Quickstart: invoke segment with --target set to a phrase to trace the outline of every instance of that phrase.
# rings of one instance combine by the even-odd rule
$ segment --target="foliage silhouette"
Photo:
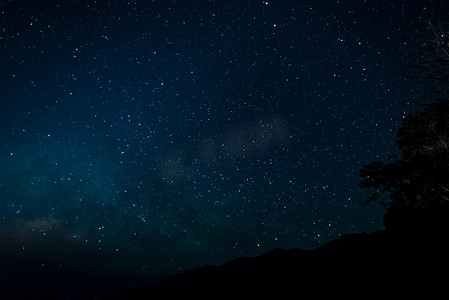
[[[422,108],[413,113],[405,114],[397,134],[397,145],[402,154],[390,163],[376,162],[363,166],[360,172],[361,178],[360,187],[373,188],[378,190],[368,198],[367,203],[381,199],[382,193],[389,192],[391,202],[381,202],[387,209],[384,218],[386,228],[395,229],[413,226],[420,227],[432,224],[440,227],[444,224],[445,216],[440,216],[442,211],[449,211],[449,98],[445,96],[439,96],[435,102],[430,104],[419,104]],[[436,55],[437,59],[430,60],[426,63],[431,74],[418,76],[422,79],[438,79],[438,81],[444,81],[446,77],[441,77],[440,74],[449,74],[449,36],[429,23],[429,27],[435,37],[433,50],[437,51]],[[442,91],[435,91],[440,95]],[[437,214],[440,218],[434,218]]]
[[[439,209],[445,202],[449,202],[449,106],[449,99],[441,99],[437,103],[430,105],[415,113],[406,115],[397,135],[397,143],[402,155],[395,161],[391,163],[376,162],[363,166],[360,172],[361,176],[364,180],[359,184],[363,187],[377,188],[377,192],[370,196],[369,201],[380,199],[381,193],[390,192],[391,202],[383,203],[388,209],[384,217],[386,227],[391,226],[399,215],[417,209]]]

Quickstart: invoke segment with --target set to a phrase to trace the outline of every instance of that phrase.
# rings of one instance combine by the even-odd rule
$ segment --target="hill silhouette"
[[[378,200],[388,209],[384,216],[385,230],[369,233],[361,233],[345,235],[312,251],[296,249],[275,249],[258,257],[237,259],[221,266],[209,266],[171,276],[155,284],[110,297],[121,299],[145,299],[170,295],[215,297],[227,294],[231,297],[248,293],[253,297],[278,294],[320,297],[350,296],[360,298],[404,298],[449,299],[449,291],[446,287],[449,276],[446,271],[449,266],[449,244],[447,240],[449,227],[449,97],[444,97],[425,105],[421,105],[421,109],[404,115],[396,138],[400,155],[392,155],[387,162],[375,162],[363,166],[360,173],[362,180],[360,187],[376,189],[366,203]],[[440,66],[447,71],[447,63]],[[386,193],[390,201],[383,200]]]
[[[446,271],[449,265],[449,245],[446,241],[445,219],[440,217],[446,215],[449,210],[449,205],[444,205],[438,211],[430,212],[417,211],[413,216],[413,222],[421,224],[410,229],[392,230],[383,230],[370,233],[360,233],[345,235],[314,250],[287,249],[275,249],[257,257],[235,259],[221,266],[208,266],[167,277],[161,281],[135,290],[131,290],[119,295],[108,295],[112,299],[147,299],[164,296],[186,296],[215,297],[225,295],[232,296],[246,294],[255,296],[272,295],[295,295],[304,296],[311,295],[315,297],[346,296],[366,298],[377,297],[423,297],[437,299],[449,297],[449,291],[446,287],[448,276]]]

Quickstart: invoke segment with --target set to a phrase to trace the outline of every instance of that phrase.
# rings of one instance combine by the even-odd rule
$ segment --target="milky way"
[[[383,207],[375,205],[363,206],[367,193],[358,187],[360,166],[375,160],[382,160],[395,151],[395,134],[403,114],[423,92],[419,84],[406,78],[422,49],[422,42],[431,35],[425,24],[429,19],[436,20],[443,10],[438,1],[311,1],[72,1],[0,1],[0,232],[3,257],[23,255],[39,266],[75,267],[80,260],[106,269],[154,274],[167,274],[207,264],[220,264],[235,257],[258,255],[275,247],[312,249],[346,233],[382,229]]]

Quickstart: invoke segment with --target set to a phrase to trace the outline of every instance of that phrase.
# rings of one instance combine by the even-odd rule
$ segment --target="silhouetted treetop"
[[[449,107],[448,103],[449,99],[441,99],[436,104],[428,105],[423,109],[413,114],[406,114],[398,131],[397,136],[398,137],[397,144],[402,153],[402,159],[410,159],[414,157],[414,155],[421,153],[436,153],[437,150],[447,150],[449,143],[448,139],[449,117]]]
[[[394,161],[390,163],[376,162],[363,166],[360,172],[362,180],[359,186],[378,189],[375,193],[371,195],[367,202],[380,199],[382,193],[389,192],[391,201],[382,203],[388,208],[384,217],[387,228],[395,225],[403,215],[417,209],[435,209],[442,204],[449,203],[449,98],[438,100],[435,104],[426,105],[419,111],[405,115],[397,134],[397,144],[402,154]]]
[[[415,112],[405,114],[397,134],[397,144],[401,155],[389,157],[394,159],[387,163],[381,162],[374,162],[364,166],[360,171],[361,178],[360,187],[373,188],[377,191],[368,198],[367,203],[373,201],[381,199],[386,191],[389,195],[390,201],[381,202],[387,209],[384,218],[386,227],[390,228],[408,226],[419,214],[439,211],[438,215],[447,211],[443,218],[448,220],[447,224],[449,225],[449,87],[449,32],[443,30],[441,26],[435,26],[428,21],[431,39],[421,45],[427,54],[421,56],[418,65],[425,67],[422,74],[412,77],[425,80],[428,89],[432,92],[430,97],[438,99],[430,104],[420,104],[420,109]],[[408,225],[403,225],[406,219]],[[437,81],[439,86],[433,85]]]

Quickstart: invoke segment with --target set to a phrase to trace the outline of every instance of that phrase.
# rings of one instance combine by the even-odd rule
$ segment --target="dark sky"
[[[35,268],[95,268],[97,272],[126,272],[157,276],[210,264],[221,264],[236,257],[259,255],[275,247],[312,249],[344,234],[381,229],[383,209],[380,205],[363,206],[368,192],[357,187],[361,165],[395,154],[395,134],[403,114],[423,92],[416,82],[404,78],[411,74],[424,42],[433,38],[425,22],[443,22],[448,3],[444,1],[173,1],[159,0],[102,1],[52,0],[34,1],[0,1],[0,260],[24,259]]]

